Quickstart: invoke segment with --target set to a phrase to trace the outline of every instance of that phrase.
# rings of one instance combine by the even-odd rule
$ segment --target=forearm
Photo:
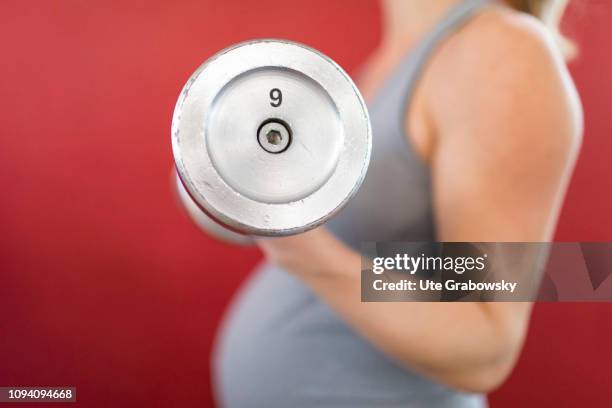
[[[524,327],[510,327],[523,324],[524,319],[500,319],[500,314],[508,314],[508,307],[521,309],[521,313],[527,313],[530,305],[517,303],[502,305],[479,303],[380,302],[361,302],[361,285],[360,280],[361,260],[359,254],[339,244],[334,251],[335,256],[319,263],[321,267],[318,272],[293,270],[315,293],[333,309],[355,330],[381,350],[402,364],[430,377],[454,387],[477,391],[491,388],[501,381],[511,366],[518,350]]]

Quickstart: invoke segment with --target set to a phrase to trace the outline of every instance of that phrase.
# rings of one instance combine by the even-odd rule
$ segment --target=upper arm
[[[578,98],[561,56],[555,50],[552,41],[535,21],[521,15],[492,12],[466,28],[444,47],[432,65],[424,92],[429,122],[433,123],[434,146],[431,156],[433,202],[438,239],[442,241],[519,242],[550,241],[577,153],[582,129],[582,118]],[[530,305],[525,303],[481,303],[481,309],[489,318],[507,352],[504,363],[499,366],[505,376],[513,366],[526,331]]]
[[[429,110],[435,130],[435,146],[431,158],[434,206],[438,236],[441,241],[547,241],[551,239],[561,203],[573,164],[581,130],[581,119],[578,99],[562,60],[544,31],[533,21],[521,16],[492,13],[462,32],[441,53],[434,67],[427,98]]]

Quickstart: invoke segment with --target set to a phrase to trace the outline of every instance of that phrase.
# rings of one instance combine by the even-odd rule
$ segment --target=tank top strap
[[[404,131],[405,115],[419,79],[433,53],[444,40],[463,26],[467,22],[484,6],[491,3],[491,0],[463,0],[450,9],[447,13],[406,55],[400,62],[390,78],[374,98],[373,103],[380,107],[386,112],[386,116],[395,122],[392,126],[397,126],[397,134],[402,135],[402,140],[406,140]]]

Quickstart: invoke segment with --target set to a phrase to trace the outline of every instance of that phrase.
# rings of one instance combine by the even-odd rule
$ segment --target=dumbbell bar
[[[354,83],[336,63],[316,50],[293,42],[277,40],[258,40],[239,44],[219,52],[199,67],[186,83],[177,102],[172,123],[172,144],[177,173],[179,194],[192,217],[196,208],[216,224],[197,223],[217,237],[214,229],[220,226],[244,235],[281,236],[301,233],[322,224],[343,207],[357,191],[367,171],[371,148],[371,130],[366,106]]]

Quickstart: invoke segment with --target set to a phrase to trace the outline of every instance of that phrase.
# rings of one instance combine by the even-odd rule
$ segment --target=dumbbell
[[[367,108],[356,86],[345,72],[327,56],[305,45],[283,40],[256,40],[238,44],[221,51],[209,59],[192,74],[180,93],[173,116],[171,136],[177,176],[176,185],[181,200],[192,219],[203,229],[215,237],[231,242],[244,243],[250,240],[249,235],[264,236],[283,236],[301,233],[322,224],[339,211],[356,193],[367,171],[371,149],[371,131]]]

